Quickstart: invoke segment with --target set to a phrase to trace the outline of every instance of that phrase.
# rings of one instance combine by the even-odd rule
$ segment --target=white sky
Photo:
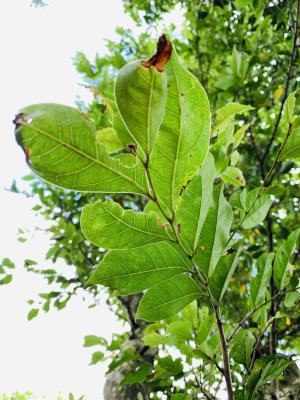
[[[17,264],[13,283],[7,286],[0,286],[0,394],[29,390],[33,391],[40,400],[43,395],[54,399],[60,390],[66,399],[69,391],[78,397],[84,393],[87,400],[102,399],[105,365],[88,366],[92,351],[82,347],[83,337],[87,334],[95,334],[110,338],[112,333],[123,329],[113,314],[108,311],[104,303],[98,308],[90,309],[79,299],[74,299],[65,310],[43,314],[29,323],[26,316],[30,306],[25,302],[45,289],[45,283],[38,277],[22,270],[22,260],[29,258],[42,261],[47,248],[47,240],[42,232],[34,232],[36,226],[42,228],[46,224],[31,211],[34,201],[2,189],[9,186],[14,178],[18,179],[29,173],[23,154],[14,140],[12,119],[20,107],[34,103],[54,102],[72,105],[77,95],[86,100],[91,96],[86,90],[78,85],[80,79],[71,60],[77,51],[82,51],[93,59],[96,52],[101,54],[104,50],[104,38],[118,39],[114,31],[117,26],[129,27],[138,32],[130,18],[124,14],[120,0],[48,0],[49,7],[41,8],[30,7],[31,0],[1,0],[0,5],[0,28],[1,52],[0,75],[0,147],[2,151],[0,159],[0,219],[1,223],[0,240],[0,258],[9,257]],[[30,239],[25,245],[16,241],[16,231],[21,227],[33,232]],[[165,23],[178,22],[179,14],[178,10]]]

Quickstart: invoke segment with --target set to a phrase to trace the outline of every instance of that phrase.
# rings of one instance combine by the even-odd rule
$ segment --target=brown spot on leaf
[[[159,39],[157,45],[157,49],[156,54],[147,61],[143,61],[142,64],[144,67],[149,68],[150,66],[154,66],[158,72],[163,72],[164,66],[169,60],[171,56],[172,52],[172,45],[170,41],[169,42],[165,34],[164,34],[159,37]]]
[[[204,251],[205,250],[205,246],[201,245],[199,246],[201,251]]]

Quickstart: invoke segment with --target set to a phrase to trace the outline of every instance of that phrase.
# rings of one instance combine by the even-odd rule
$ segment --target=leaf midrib
[[[178,136],[178,140],[176,146],[176,155],[172,172],[171,193],[171,206],[172,210],[170,211],[175,211],[175,198],[174,200],[175,194],[174,195],[175,189],[175,183],[176,175],[178,160],[179,151],[182,134],[182,112],[181,97],[179,91],[179,84],[177,75],[176,75],[174,62],[172,60],[171,66],[176,82],[176,88],[179,101],[178,101],[180,112],[180,127]]]
[[[43,130],[39,129],[34,126],[27,124],[23,124],[26,126],[40,134],[45,136],[55,141],[61,145],[68,148],[70,150],[84,158],[91,160],[92,162],[100,165],[104,168],[110,171],[128,181],[141,191],[144,195],[148,195],[145,192],[144,188],[137,183],[128,176],[119,171],[116,170],[110,167],[106,164],[97,159],[96,159],[73,146],[68,143],[63,141],[52,135]],[[114,161],[116,160],[111,159]]]
[[[102,282],[109,281],[113,279],[115,279],[127,277],[129,278],[129,277],[141,274],[145,274],[155,272],[159,272],[167,270],[173,270],[171,269],[177,270],[181,270],[184,272],[188,270],[183,267],[179,267],[181,266],[176,267],[170,266],[171,267],[157,268],[141,271],[130,273],[125,274],[121,275],[115,275],[108,278],[105,278],[101,279]]]

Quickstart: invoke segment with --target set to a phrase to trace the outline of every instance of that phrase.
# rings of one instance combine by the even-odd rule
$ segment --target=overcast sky
[[[47,239],[41,230],[36,231],[34,227],[45,228],[45,221],[37,218],[31,210],[36,201],[7,191],[13,179],[18,180],[29,172],[24,160],[24,155],[14,140],[12,119],[20,108],[33,103],[52,102],[74,105],[74,100],[77,95],[87,101],[90,94],[78,85],[80,79],[72,63],[72,58],[78,50],[93,58],[96,52],[101,53],[105,52],[104,38],[118,39],[114,31],[117,26],[129,27],[138,32],[130,18],[124,14],[120,0],[48,0],[49,6],[44,8],[30,7],[31,0],[2,0],[0,4],[0,35],[1,39],[0,92],[1,103],[0,120],[0,144],[2,152],[0,159],[0,217],[1,223],[0,258],[10,257],[17,265],[13,283],[7,286],[0,286],[0,394],[29,390],[33,391],[39,400],[44,395],[53,400],[60,391],[67,398],[67,393],[72,392],[77,396],[85,394],[87,400],[102,399],[105,365],[88,366],[91,351],[82,347],[83,335],[95,334],[110,338],[112,333],[124,329],[104,303],[96,309],[90,309],[79,299],[74,299],[64,311],[43,314],[29,323],[25,318],[30,308],[26,301],[46,289],[45,284],[39,277],[22,271],[22,262],[26,257],[42,261],[47,249]],[[17,228],[28,228],[30,239],[24,245],[16,241]],[[178,9],[166,22],[178,23],[179,13]],[[64,268],[58,263],[56,268]]]

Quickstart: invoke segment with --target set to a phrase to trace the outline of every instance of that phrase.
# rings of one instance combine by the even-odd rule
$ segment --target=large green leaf
[[[176,212],[176,224],[179,226],[180,238],[187,247],[189,252],[193,253],[197,247],[201,230],[212,201],[214,178],[214,160],[211,154],[209,153],[204,163],[199,172],[199,175],[195,176],[188,185],[183,194]]]
[[[221,303],[220,302],[225,293],[231,278],[236,268],[240,251],[239,249],[233,254],[227,254],[222,256],[219,260],[213,272],[209,281],[209,286],[211,293],[217,302]]]
[[[175,211],[178,198],[181,191],[186,184],[196,173],[207,155],[210,133],[210,114],[208,98],[204,90],[196,78],[181,65],[175,50],[173,50],[172,56],[166,67],[168,78],[168,95],[165,116],[154,146],[150,162],[150,171],[155,188],[158,197],[170,210]]]
[[[276,285],[279,290],[283,290],[288,284],[291,278],[292,274],[292,266],[290,260],[291,256],[295,249],[298,241],[300,233],[300,229],[297,229],[290,234],[287,239],[278,249],[276,253],[274,264],[274,277]]]
[[[101,284],[115,289],[121,294],[130,294],[138,292],[151,287],[168,279],[191,269],[190,262],[187,258],[180,250],[178,246],[165,242],[154,243],[129,250],[113,250],[108,252],[98,267],[89,280],[87,284]]]
[[[207,275],[211,275],[218,261],[224,250],[228,238],[233,216],[231,207],[225,198],[223,192],[223,186],[218,186],[215,188],[213,201],[201,230],[197,248],[196,247],[195,261],[199,268]]]
[[[155,67],[144,67],[140,60],[126,64],[120,71],[116,80],[115,91],[116,102],[123,120],[129,132],[132,136],[134,142],[140,146],[146,155],[150,155],[155,139],[164,116],[165,109],[167,98],[167,79],[166,72],[158,72]]]
[[[26,155],[26,159],[31,169],[47,181],[61,187],[77,191],[92,192],[129,192],[143,194],[148,192],[144,169],[139,165],[129,167],[122,164],[119,160],[110,157],[103,146],[96,143],[96,133],[94,125],[79,111],[70,107],[56,104],[41,104],[27,107],[22,109],[15,119],[17,140],[24,150]]]
[[[200,297],[203,293],[198,285],[191,277],[186,274],[181,274],[170,278],[170,279],[148,289],[141,301],[137,310],[136,319],[143,319],[149,321],[155,321],[169,317],[178,312],[196,298]]]
[[[135,212],[131,210],[125,210],[118,204],[111,201],[104,201],[89,205],[84,207],[81,216],[81,227],[83,232],[87,239],[97,246],[109,249],[128,249],[138,247],[146,244],[170,240],[170,238],[165,228],[157,222],[156,216],[152,213],[147,214]]]
[[[268,254],[263,254],[258,258],[256,267],[257,271],[255,278],[251,279],[250,286],[250,292],[252,301],[255,306],[265,299],[265,295],[268,289],[268,286],[272,272],[272,264],[274,257],[274,253],[270,253]]]

